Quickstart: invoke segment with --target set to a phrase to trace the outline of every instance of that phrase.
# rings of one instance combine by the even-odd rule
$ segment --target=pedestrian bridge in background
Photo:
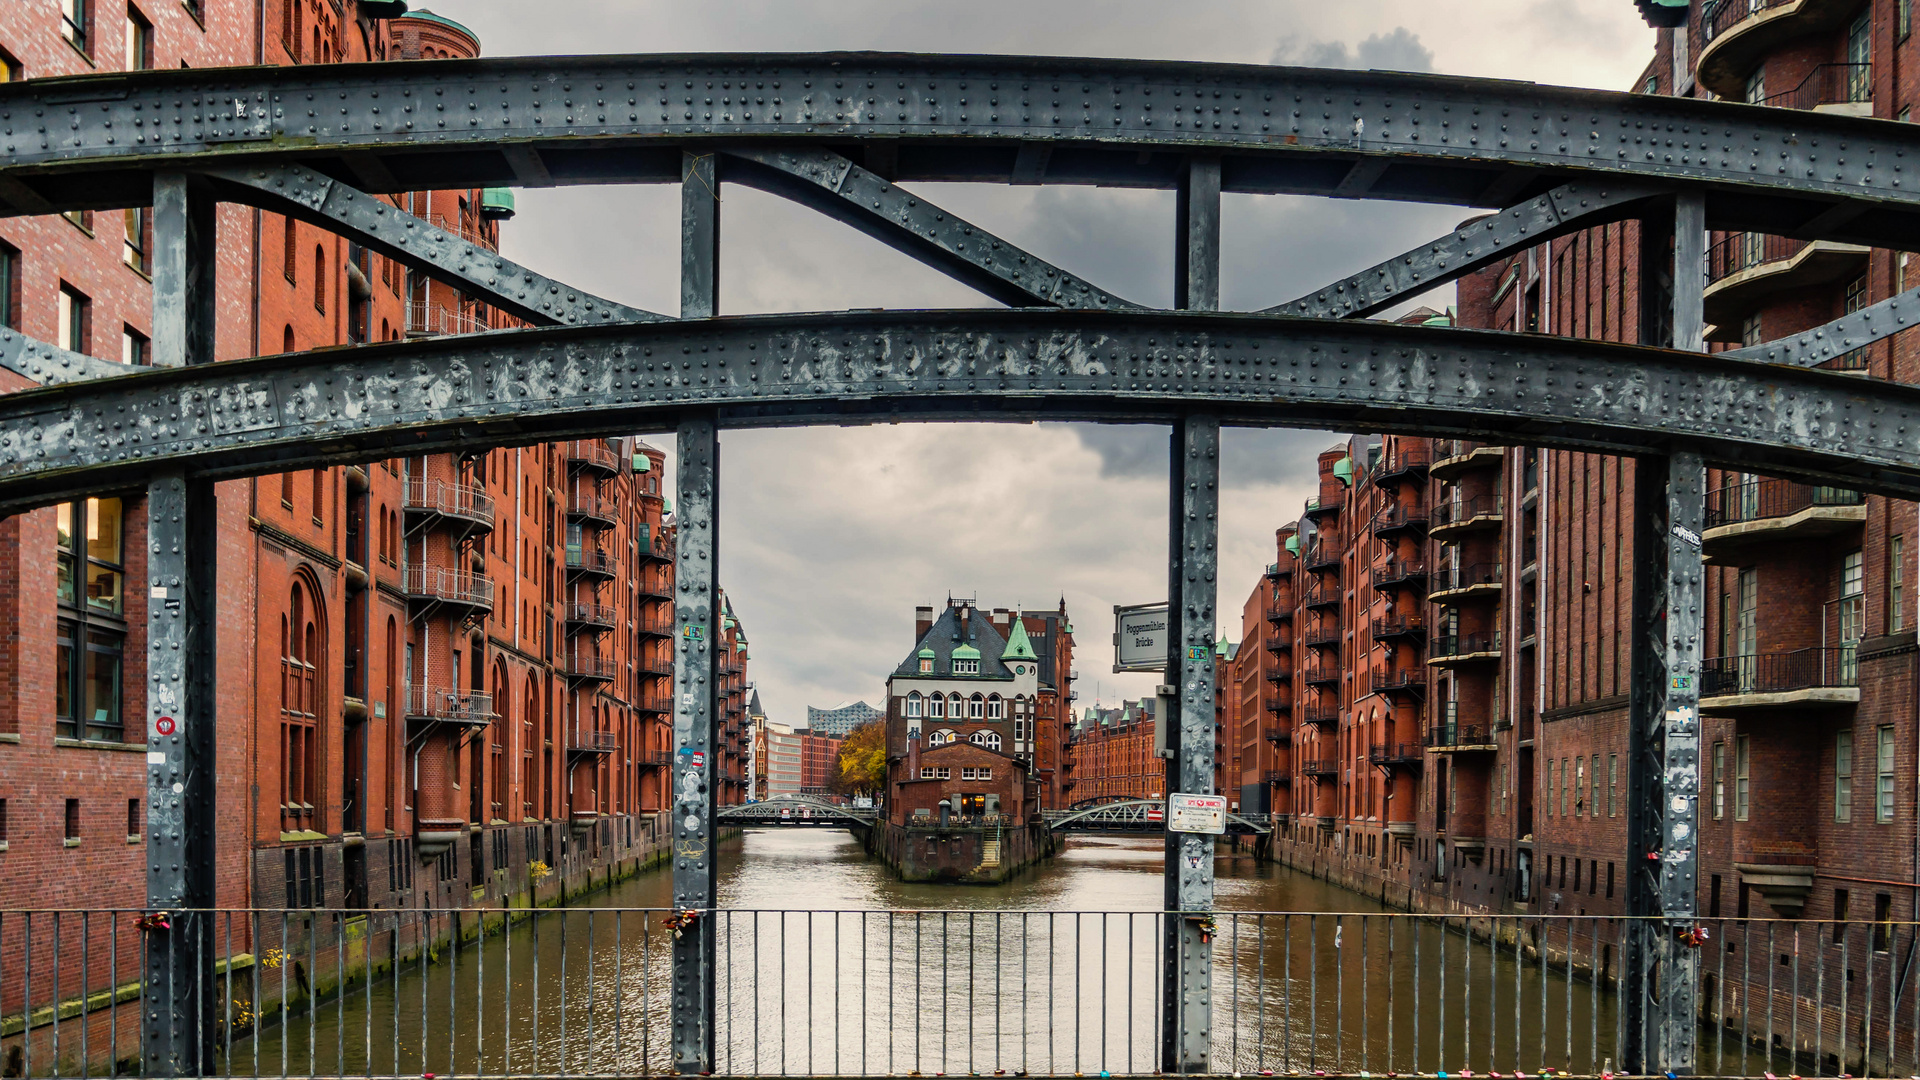
[[[1155,799],[1126,799],[1075,809],[1042,812],[1048,829],[1057,832],[1165,832],[1165,801]],[[1271,833],[1271,825],[1230,813],[1225,816],[1227,835],[1267,836]]]
[[[804,797],[774,799],[724,808],[716,813],[716,821],[722,826],[764,827],[769,826],[787,827],[870,828],[876,820],[876,811],[837,805],[828,801]]]

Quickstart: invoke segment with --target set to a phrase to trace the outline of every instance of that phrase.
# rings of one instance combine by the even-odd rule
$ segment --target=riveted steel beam
[[[724,426],[778,426],[915,419],[1168,421],[1202,408],[1231,425],[1290,426],[1486,437],[1531,445],[1644,455],[1681,440],[1698,446],[1711,464],[1912,498],[1920,493],[1920,387],[1662,349],[1492,332],[1212,313],[987,310],[730,317],[621,326],[523,330],[231,361],[196,369],[145,369],[121,378],[0,394],[0,512],[140,483],[167,467],[218,477],[258,475],[324,464],[552,441],[573,436],[670,430],[688,410],[717,410]]]
[[[1807,330],[1771,341],[1722,352],[1717,355],[1766,363],[1812,367],[1835,359],[1846,353],[1892,336],[1920,322],[1920,288],[1914,288]]]
[[[665,316],[605,300],[537,273],[401,209],[312,170],[296,165],[205,169],[225,199],[292,216],[352,240],[521,319],[540,325],[581,325],[658,320]]]
[[[130,369],[126,366],[68,350],[35,340],[17,331],[0,327],[0,366],[42,384],[53,384],[127,374]]]
[[[1569,233],[1627,217],[1648,200],[1669,193],[1643,185],[1581,182],[1564,186],[1501,211],[1465,223],[1454,232],[1291,301],[1262,310],[1267,313],[1326,318],[1357,318],[1369,316],[1519,251]]]
[[[674,589],[676,629],[672,835],[674,908],[692,916],[692,923],[677,930],[673,944],[672,1049],[676,1072],[709,1076],[715,1071],[716,943],[716,781],[720,769],[715,746],[717,651],[721,646],[717,563],[718,503],[718,429],[712,415],[691,414],[679,422],[676,439],[678,498]]]
[[[541,172],[555,184],[675,181],[683,142],[886,143],[889,180],[1031,181],[1037,160],[1021,146],[1046,145],[1045,181],[1171,187],[1187,153],[1221,154],[1225,191],[1335,194],[1357,174],[1369,177],[1346,194],[1495,207],[1578,179],[1701,184],[1718,189],[1709,226],[1797,235],[1821,222],[1830,238],[1892,246],[1920,245],[1920,194],[1908,166],[1920,163],[1920,131],[1893,122],[1722,102],[1402,73],[1120,60],[838,53],[492,59],[411,65],[174,70],[24,81],[0,88],[0,195],[10,213],[142,204],[147,188],[136,174],[184,165],[296,160],[366,184],[385,172],[398,190],[538,182]],[[1387,161],[1376,177],[1354,167],[1370,157]],[[1860,201],[1861,214],[1835,213],[1835,202]]]
[[[819,149],[744,148],[727,152],[737,167],[729,167],[726,179],[783,196],[844,223],[1008,305],[1104,309],[1132,305],[859,166],[839,153]]]

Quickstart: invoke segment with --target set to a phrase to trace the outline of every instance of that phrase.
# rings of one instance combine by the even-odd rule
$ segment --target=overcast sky
[[[730,432],[722,436],[721,577],[752,641],[750,670],[773,720],[803,723],[806,706],[882,698],[886,673],[911,649],[913,607],[968,595],[988,606],[1052,607],[1064,596],[1076,627],[1080,706],[1151,692],[1152,677],[1111,675],[1111,606],[1165,598],[1167,431],[1155,427],[923,425]],[[757,0],[547,0],[437,0],[432,9],[475,30],[487,55],[644,52],[878,50],[1076,55],[1398,69],[1625,89],[1647,61],[1654,40],[1628,0],[1083,0]],[[844,227],[760,192],[723,186],[722,313],[988,306],[993,302]],[[1445,231],[1466,215],[1457,208],[1228,195],[1224,209],[1223,306],[1243,310],[1282,302]],[[1160,192],[916,184],[927,197],[1132,301],[1166,306],[1172,290],[1172,195]],[[604,296],[669,314],[678,308],[678,192],[665,187],[523,190],[502,247],[513,258]],[[1241,606],[1274,553],[1274,529],[1298,515],[1312,483],[1313,455],[1341,438],[1327,432],[1229,430],[1224,439],[1220,627],[1237,641]]]

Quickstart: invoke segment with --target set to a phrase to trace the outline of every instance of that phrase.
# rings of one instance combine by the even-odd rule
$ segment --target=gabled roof
[[[1012,620],[1012,629],[1002,656],[1003,660],[1020,660],[1033,661],[1037,660],[1024,626],[1024,619],[1017,615]]]
[[[976,607],[954,605],[945,609],[916,644],[913,651],[896,667],[893,676],[920,676],[919,660],[931,650],[933,661],[931,676],[944,678],[952,676],[952,660],[955,650],[967,647],[978,651],[980,670],[978,676],[968,675],[963,678],[973,678],[1011,680],[1014,675],[1001,659],[1007,643],[987,617]],[[968,613],[964,626],[961,620],[962,611]]]

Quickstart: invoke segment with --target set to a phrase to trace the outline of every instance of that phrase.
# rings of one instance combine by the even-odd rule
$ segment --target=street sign
[[[1165,816],[1163,808],[1156,806],[1147,808],[1146,817],[1149,822],[1159,822],[1163,821]]]
[[[1164,603],[1115,607],[1116,629],[1113,642],[1115,653],[1114,672],[1147,671],[1163,671],[1167,665],[1169,644],[1168,605]]]
[[[1212,834],[1224,834],[1228,800],[1223,796],[1171,793],[1168,800],[1169,819],[1166,828],[1172,832]]]

